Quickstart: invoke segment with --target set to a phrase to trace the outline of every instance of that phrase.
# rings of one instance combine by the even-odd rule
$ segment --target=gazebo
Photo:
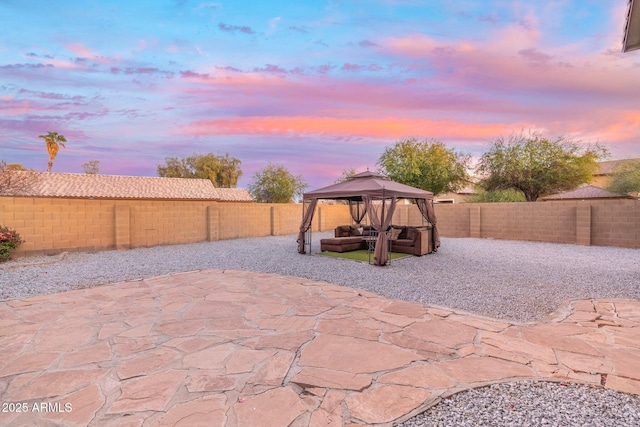
[[[440,246],[440,241],[436,226],[436,218],[433,205],[433,193],[413,187],[395,182],[383,175],[367,171],[355,175],[342,182],[315,190],[303,194],[303,217],[298,236],[298,251],[301,255],[306,253],[305,236],[310,228],[318,200],[324,199],[335,200],[343,200],[348,201],[352,218],[357,225],[368,215],[369,223],[378,233],[375,251],[375,265],[386,265],[388,260],[388,237],[385,231],[389,228],[398,199],[409,199],[414,200],[423,217],[433,226],[432,238],[434,251]]]

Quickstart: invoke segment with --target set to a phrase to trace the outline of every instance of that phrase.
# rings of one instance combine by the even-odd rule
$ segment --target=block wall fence
[[[0,197],[0,224],[16,230],[25,242],[11,254],[14,258],[27,256],[52,255],[64,252],[86,252],[221,240],[297,233],[302,219],[302,204],[266,204],[231,202],[158,200],[125,200],[5,197]],[[312,231],[325,231],[350,222],[350,217],[347,207],[339,205],[325,205],[317,208],[312,227]]]
[[[57,254],[63,252],[85,252],[254,237],[295,234],[298,230],[302,215],[302,204],[270,204],[199,201],[151,200],[103,200],[50,198],[0,197],[0,224],[17,230],[25,241],[11,256],[16,257]],[[607,200],[603,201],[572,201],[527,203],[435,204],[439,230],[442,237],[471,237],[640,248],[640,200]],[[352,223],[346,205],[318,205],[312,227],[313,232],[333,230],[337,225]],[[398,205],[393,220],[394,224],[420,225],[423,219],[415,205]]]
[[[435,209],[438,220],[438,229],[442,237],[469,237],[533,241],[633,248],[640,248],[640,200],[623,199],[621,200],[595,200],[524,203],[435,204]],[[420,216],[414,206],[402,206],[412,223],[420,223]]]

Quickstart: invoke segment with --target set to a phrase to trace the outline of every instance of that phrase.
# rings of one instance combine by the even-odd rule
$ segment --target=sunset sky
[[[405,137],[434,138],[478,158],[497,137],[534,129],[550,137],[568,135],[588,144],[598,142],[610,149],[611,159],[640,157],[640,51],[621,54],[627,0],[436,0],[306,1],[248,0],[218,1],[0,0],[0,160],[46,171],[48,156],[40,134],[56,130],[69,140],[53,163],[53,172],[82,172],[82,163],[99,159],[101,173],[154,176],[166,156],[185,156],[194,153],[227,153],[241,160],[244,174],[238,186],[245,187],[258,169],[270,162],[284,164],[292,173],[301,175],[311,189],[331,184],[345,169],[374,170],[384,148]]]

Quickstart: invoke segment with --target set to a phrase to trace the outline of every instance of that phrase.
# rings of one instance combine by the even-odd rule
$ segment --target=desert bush
[[[517,190],[512,189],[504,190],[486,191],[479,189],[477,193],[466,200],[467,203],[493,203],[516,202],[525,202],[526,199],[523,193]]]
[[[24,242],[16,231],[10,229],[6,227],[0,226],[0,262],[4,262],[9,260],[11,251],[17,248],[20,244]]]

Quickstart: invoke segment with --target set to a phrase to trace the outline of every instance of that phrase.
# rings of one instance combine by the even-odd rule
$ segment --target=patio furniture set
[[[422,226],[399,226],[393,225],[386,231],[389,242],[389,252],[403,253],[420,256],[433,252],[432,237],[431,239],[432,228],[430,225]],[[334,238],[321,239],[320,243],[321,247],[321,251],[329,251],[342,253],[345,252],[363,249],[371,250],[375,248],[375,244],[378,232],[371,225],[346,225],[338,226],[334,231]]]

